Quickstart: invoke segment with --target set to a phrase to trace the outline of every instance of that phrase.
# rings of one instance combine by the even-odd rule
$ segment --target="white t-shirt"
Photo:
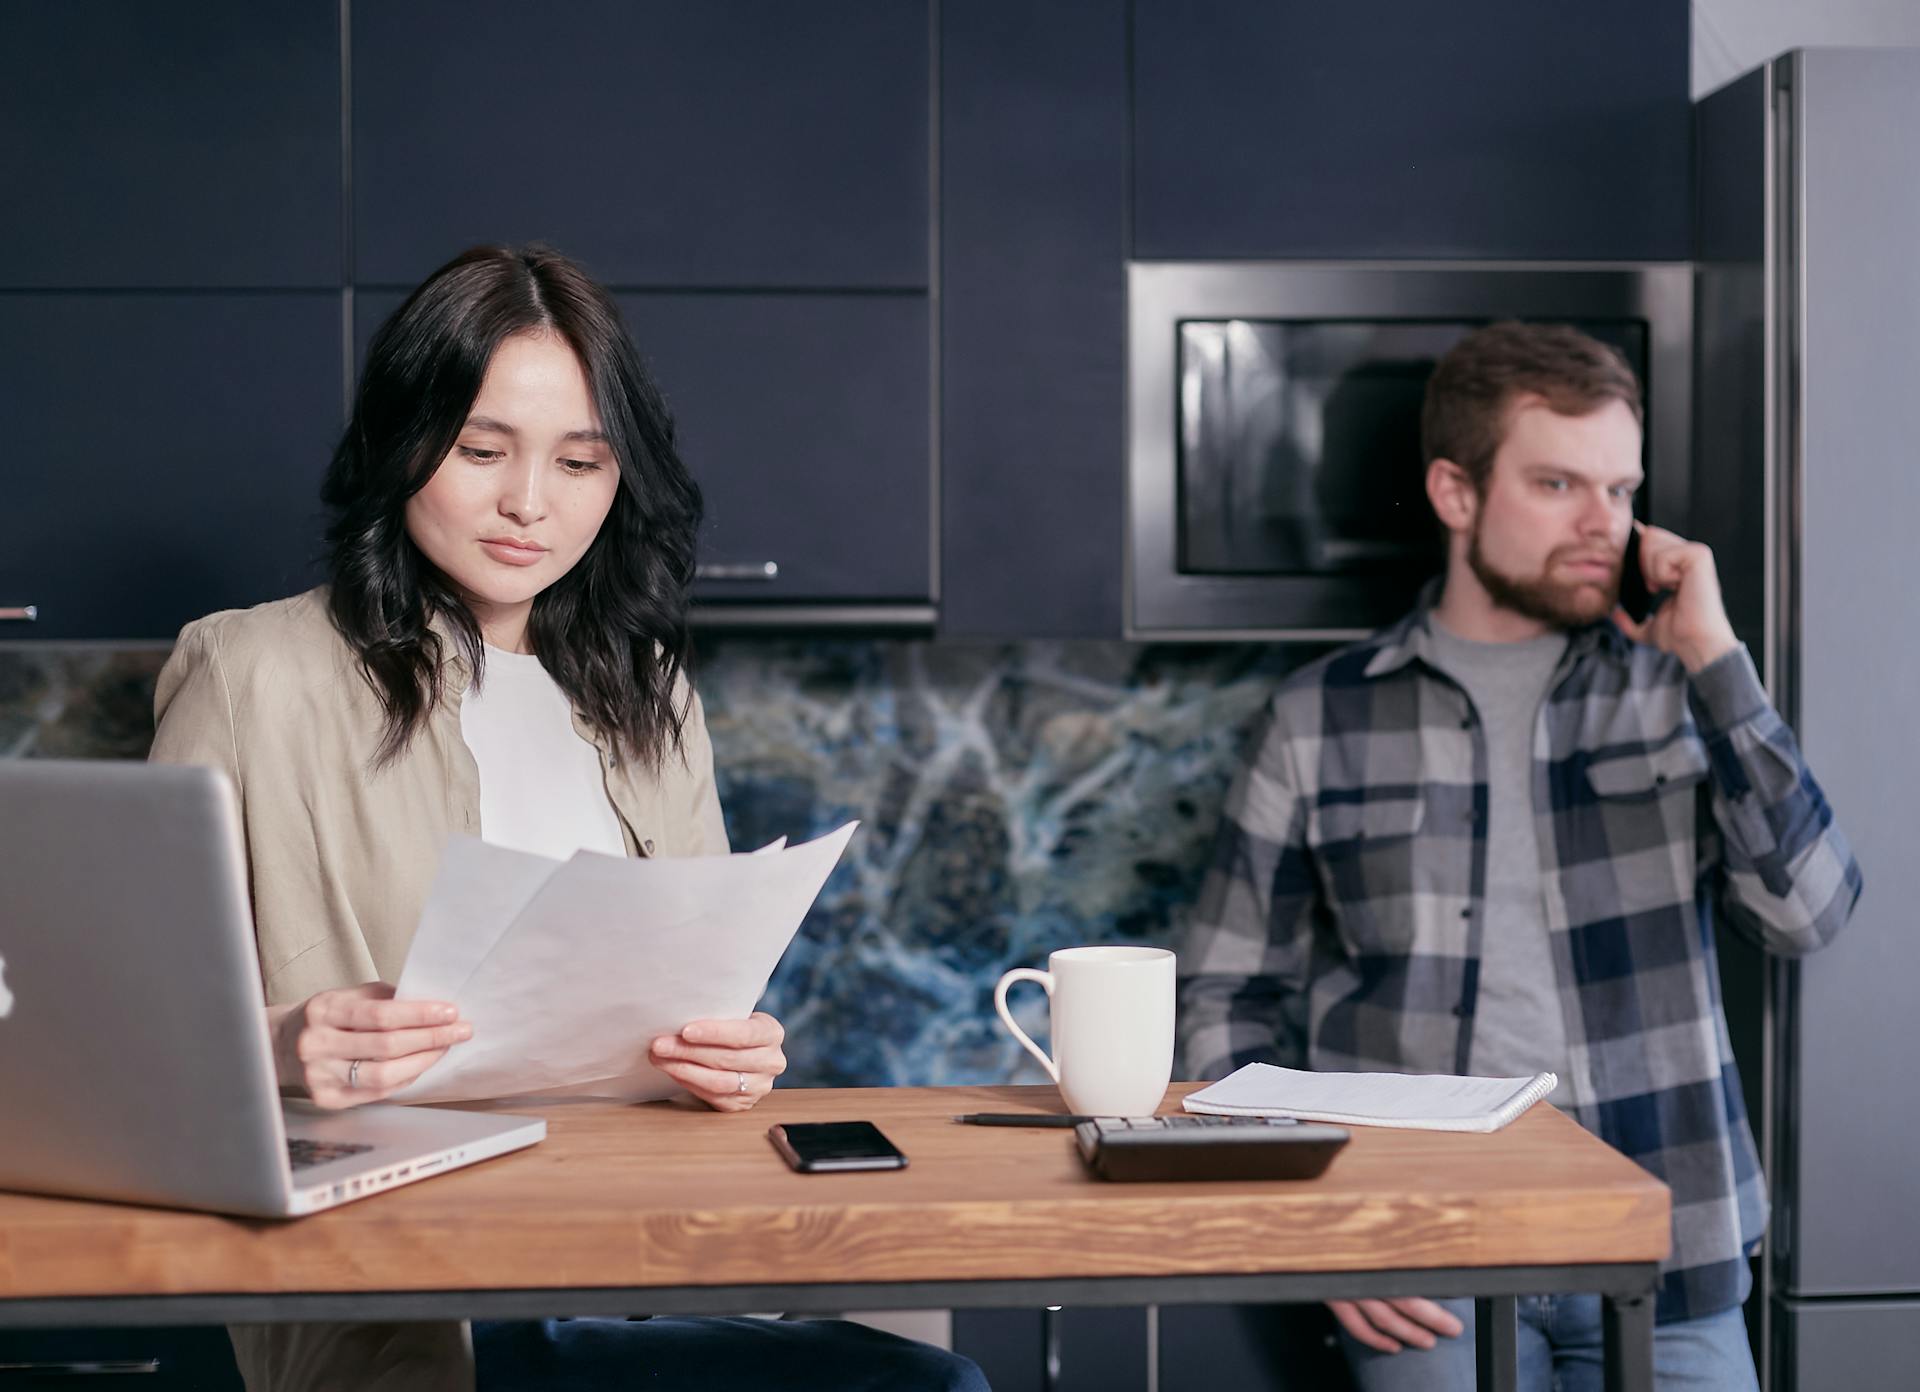
[[[574,729],[571,703],[534,655],[512,653],[487,646],[483,683],[468,690],[461,703],[462,734],[479,769],[481,838],[489,844],[564,860],[580,849],[624,856],[625,844],[619,819],[607,795],[599,751]]]

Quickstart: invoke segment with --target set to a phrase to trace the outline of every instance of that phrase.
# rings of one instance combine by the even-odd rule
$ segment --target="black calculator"
[[[1341,1127],[1269,1117],[1184,1114],[1164,1117],[1097,1117],[1074,1127],[1078,1149],[1087,1166],[1102,1179],[1120,1181],[1311,1179],[1323,1173],[1350,1135]]]

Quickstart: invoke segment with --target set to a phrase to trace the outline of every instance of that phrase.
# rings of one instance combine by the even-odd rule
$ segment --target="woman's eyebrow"
[[[473,416],[467,420],[465,428],[514,436],[520,432],[512,425],[488,416]],[[566,442],[607,443],[608,439],[603,430],[586,428],[567,432],[562,438]]]

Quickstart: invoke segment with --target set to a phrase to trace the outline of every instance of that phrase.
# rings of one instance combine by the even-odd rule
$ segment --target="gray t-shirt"
[[[1562,632],[1516,643],[1477,642],[1448,633],[1435,619],[1430,653],[1437,666],[1464,688],[1477,712],[1488,756],[1487,874],[1479,983],[1469,1058],[1469,1071],[1480,1076],[1523,1076],[1550,1069],[1562,1079],[1551,1099],[1557,1106],[1569,1099],[1568,1041],[1544,910],[1533,786],[1533,745],[1538,715],[1568,640]]]

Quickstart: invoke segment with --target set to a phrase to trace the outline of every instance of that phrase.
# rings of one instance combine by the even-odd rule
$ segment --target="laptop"
[[[525,1116],[379,1104],[331,1112],[279,1097],[265,1019],[236,797],[224,772],[205,768],[102,761],[0,760],[0,1187],[264,1217],[305,1215],[531,1145],[545,1136],[545,1121]]]

